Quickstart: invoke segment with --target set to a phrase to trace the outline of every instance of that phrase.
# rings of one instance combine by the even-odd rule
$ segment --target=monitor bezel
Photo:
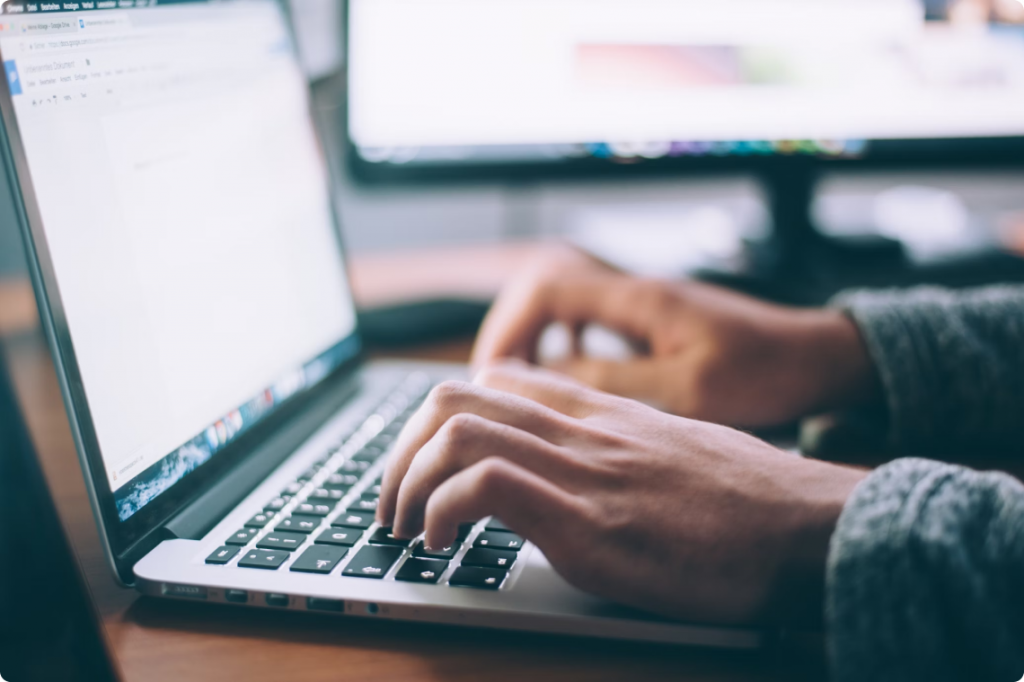
[[[350,100],[347,87],[342,116],[345,163],[349,176],[361,184],[411,186],[438,184],[524,183],[591,180],[596,179],[619,180],[652,177],[753,174],[759,176],[790,172],[793,167],[805,168],[810,164],[820,172],[901,171],[907,170],[1017,168],[1024,167],[1024,136],[869,140],[865,153],[857,157],[796,154],[661,157],[653,159],[639,157],[626,159],[569,158],[538,162],[402,164],[371,162],[360,155],[350,128]],[[343,72],[345,83],[349,82],[352,62],[351,17],[352,0],[345,0],[344,29],[345,58]]]
[[[132,582],[132,565],[143,554],[164,539],[159,531],[169,520],[199,497],[233,468],[243,463],[256,446],[286,426],[304,407],[349,377],[364,359],[362,338],[357,319],[353,332],[338,343],[352,343],[354,353],[315,385],[291,397],[205,463],[174,484],[125,521],[120,519],[101,453],[45,233],[9,86],[5,77],[0,88],[0,144],[42,325],[51,351],[70,426],[105,552],[119,580],[129,586]],[[325,177],[331,197],[330,209],[340,256],[347,276],[351,280],[334,193],[334,167],[325,150],[324,159]],[[313,108],[313,93],[309,91],[309,121],[322,148],[326,150]],[[278,11],[292,38],[291,52],[296,61],[294,35],[279,3],[274,0],[264,0]],[[157,6],[132,11],[153,11]],[[216,2],[216,6],[221,9],[228,3]],[[193,0],[195,4],[205,4],[207,0]],[[243,5],[251,0],[238,0]]]

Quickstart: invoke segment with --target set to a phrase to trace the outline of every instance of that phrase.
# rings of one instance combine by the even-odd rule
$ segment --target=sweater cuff
[[[896,292],[876,291],[855,291],[838,295],[830,302],[830,306],[840,310],[853,320],[860,332],[881,382],[888,412],[888,440],[893,447],[908,443],[926,441],[933,430],[935,391],[943,388],[931,385],[929,379],[933,374],[932,344],[920,337],[921,324],[911,318],[917,311],[906,303],[907,296]]]
[[[1024,571],[1024,490],[1018,482],[1003,474],[983,474],[959,467],[919,459],[902,459],[879,468],[859,484],[846,503],[831,540],[826,575],[825,619],[834,682],[873,680],[1017,680],[1024,671],[1024,657],[1020,645],[1024,631],[1022,575]]]

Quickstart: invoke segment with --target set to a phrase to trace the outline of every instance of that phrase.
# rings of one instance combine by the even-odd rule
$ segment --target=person
[[[438,385],[400,437],[384,477],[378,520],[405,538],[424,532],[427,545],[444,546],[454,540],[458,523],[494,515],[538,546],[561,576],[586,591],[666,616],[700,622],[788,627],[823,626],[835,680],[1018,680],[1024,673],[1024,486],[1011,476],[921,459],[897,459],[873,471],[792,455],[739,430],[788,423],[807,415],[885,405],[888,441],[906,453],[956,445],[973,453],[997,444],[1019,453],[1024,441],[1024,287],[1001,286],[958,292],[931,288],[844,294],[822,310],[779,307],[705,284],[663,282],[630,277],[568,248],[544,259],[505,287],[481,329],[474,351],[475,380]],[[637,357],[623,362],[572,356],[553,369],[535,366],[537,341],[545,328],[557,320],[578,331],[591,322],[611,327],[644,347]]]

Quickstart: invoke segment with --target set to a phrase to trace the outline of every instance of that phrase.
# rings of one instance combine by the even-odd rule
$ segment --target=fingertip
[[[428,551],[432,551],[436,548],[443,548],[452,546],[456,538],[456,534],[453,529],[447,532],[435,530],[428,528],[424,538],[424,546]]]

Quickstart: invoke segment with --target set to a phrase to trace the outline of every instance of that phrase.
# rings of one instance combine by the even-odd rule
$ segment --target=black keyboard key
[[[409,558],[394,576],[396,580],[401,581],[436,584],[449,565],[448,561],[442,560],[419,558]]]
[[[373,544],[399,546],[402,547],[408,547],[411,542],[409,539],[400,539],[393,536],[391,527],[380,527],[369,537],[368,542]]]
[[[457,567],[449,579],[449,585],[454,586],[474,587],[475,588],[497,590],[501,585],[507,575],[506,571],[496,569],[472,567]]]
[[[315,464],[308,469],[300,476],[299,480],[307,482],[316,476],[322,467],[322,464]]]
[[[515,532],[499,519],[495,518],[491,518],[487,523],[485,527],[486,531],[507,532]]]
[[[449,559],[453,558],[460,548],[459,544],[455,543],[451,546],[443,548],[434,548],[428,551],[424,543],[421,541],[418,542],[414,551],[414,556],[422,558]]]
[[[375,437],[367,446],[367,448],[376,448],[383,452],[389,448],[394,441],[396,437],[389,433],[383,431]]]
[[[370,462],[360,462],[353,460],[348,460],[339,467],[338,472],[343,473],[354,473],[359,474],[365,472],[370,466]]]
[[[361,450],[352,457],[352,460],[356,462],[362,462],[373,463],[383,454],[383,450],[377,447],[367,446]]]
[[[371,495],[379,497],[381,493],[381,485],[378,481],[369,487],[364,491],[364,495]]]
[[[289,517],[278,523],[275,529],[277,531],[282,531],[302,533],[311,533],[321,525],[322,518],[314,516],[308,516],[296,514]]]
[[[291,571],[322,574],[329,574],[345,556],[348,552],[347,548],[324,545],[316,545],[303,552],[290,568]]]
[[[307,499],[307,502],[328,504],[335,503],[341,499],[345,495],[347,491],[343,490],[327,488],[316,488]]]
[[[375,512],[378,506],[378,498],[374,497],[369,497],[371,498],[357,500],[350,505],[348,509],[349,511],[358,512]]]
[[[258,533],[258,529],[250,528],[244,528],[238,531],[225,541],[225,544],[236,546],[243,546],[249,543]]]
[[[457,540],[464,541],[472,531],[475,526],[475,522],[471,522],[469,523],[463,523],[458,526],[457,535]]]
[[[355,556],[343,572],[343,576],[378,579],[382,578],[403,553],[403,549],[399,547],[379,546],[368,546],[363,547]]]
[[[317,503],[310,503],[309,502],[300,504],[295,508],[296,513],[313,516],[324,517],[332,511],[333,507],[329,504]]]
[[[514,533],[508,532],[502,532],[486,531],[479,534],[474,543],[474,547],[492,549],[500,549],[518,551],[523,547],[523,539]]]
[[[301,491],[304,486],[304,483],[297,481],[289,484],[282,492],[282,496],[286,495],[293,496],[297,494]]]
[[[223,565],[229,562],[240,550],[240,548],[236,546],[221,546],[205,559],[206,564]]]
[[[240,560],[238,564],[239,567],[263,569],[268,570],[275,570],[281,566],[289,557],[290,553],[286,551],[272,551],[260,549],[255,549],[247,552]]]
[[[336,526],[362,529],[364,530],[370,527],[374,522],[374,514],[371,512],[355,512],[347,511],[340,515],[332,522],[331,526]]]
[[[361,537],[364,531],[346,528],[328,528],[318,535],[315,540],[315,544],[322,544],[333,545],[343,547],[352,547]]]
[[[277,497],[266,504],[264,508],[265,512],[270,513],[276,513],[285,507],[289,500],[282,497]]]
[[[399,416],[380,432],[383,435],[388,435],[396,438],[401,432],[406,422],[411,414],[407,407]]]
[[[249,528],[253,528],[260,529],[266,526],[272,518],[272,515],[264,513],[259,513],[254,516],[248,521],[244,525]]]
[[[462,566],[473,566],[487,568],[496,568],[504,570],[509,570],[514,563],[518,555],[513,551],[485,549],[479,549],[475,548],[469,550],[464,556],[461,562]]]
[[[257,547],[261,549],[293,551],[302,545],[308,536],[300,533],[284,532],[275,531],[265,536],[257,543]]]
[[[333,473],[328,477],[324,483],[324,487],[336,489],[347,490],[359,481],[359,476],[348,473]]]

